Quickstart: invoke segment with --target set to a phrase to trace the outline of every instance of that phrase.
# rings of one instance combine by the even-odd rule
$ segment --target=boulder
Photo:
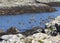
[[[44,0],[46,1],[42,0],[34,0],[37,2],[41,3],[54,7],[59,7],[60,5],[60,1],[58,0]]]
[[[60,25],[59,25],[56,23],[55,26],[58,34],[59,32],[60,34]]]
[[[60,35],[58,35],[55,37],[45,34],[41,33],[37,33],[35,34],[34,34],[30,36],[28,36],[26,41],[28,41],[25,43],[60,43],[60,40],[59,42],[60,38],[59,39]]]
[[[16,34],[20,32],[16,27],[12,27],[7,30],[7,34]]]
[[[45,33],[45,32],[42,28],[37,26],[38,27],[34,27],[31,29],[27,30],[24,32],[21,33],[26,36],[27,36],[35,34],[35,33],[39,33],[40,32]]]
[[[51,35],[52,35],[56,34],[54,35],[58,34],[56,33],[60,34],[60,16],[57,16],[54,21],[53,19],[51,22],[47,23],[46,24],[46,28],[49,29],[54,29],[51,31]],[[56,31],[57,32],[54,31],[55,29]],[[48,33],[48,32],[47,31],[47,33]]]
[[[9,35],[5,35],[1,36],[1,37],[0,41],[1,39],[0,43],[25,43],[25,39],[24,41],[25,37],[21,34],[14,34],[16,35],[11,34]]]
[[[53,36],[57,36],[57,31],[55,30],[50,33],[52,37]]]

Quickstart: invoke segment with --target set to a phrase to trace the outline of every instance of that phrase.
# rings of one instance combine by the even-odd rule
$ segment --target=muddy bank
[[[44,6],[38,5],[30,5],[32,6],[28,5],[27,6],[23,6],[19,7],[20,6],[8,8],[0,8],[0,15],[10,15],[14,14],[12,15],[19,14],[28,13],[32,13],[45,12],[51,12],[56,11],[55,8],[49,7],[50,6],[46,6],[42,5]]]

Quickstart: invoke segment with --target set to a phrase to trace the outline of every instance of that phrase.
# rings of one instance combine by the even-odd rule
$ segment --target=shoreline
[[[31,13],[35,13],[42,12],[40,13],[45,12],[52,12],[56,11],[56,9],[44,4],[39,4],[35,3],[31,5],[27,4],[29,5],[20,6],[19,8],[19,6],[13,7],[8,8],[10,7],[2,8],[0,8],[0,15],[14,15],[18,14]]]

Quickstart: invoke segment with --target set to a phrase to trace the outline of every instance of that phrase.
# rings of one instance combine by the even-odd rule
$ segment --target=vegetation
[[[43,43],[43,41],[41,40],[37,41],[40,43]]]
[[[22,39],[24,39],[24,37],[19,38]]]

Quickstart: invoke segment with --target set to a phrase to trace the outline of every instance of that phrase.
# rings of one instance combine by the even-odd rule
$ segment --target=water
[[[14,27],[15,27],[22,31],[29,29],[33,28],[31,27],[39,26],[44,27],[46,22],[49,22],[51,20],[47,18],[54,18],[60,15],[60,7],[54,7],[58,10],[55,12],[51,12],[39,13],[31,13],[27,14],[29,13],[18,15],[12,15],[0,16],[0,29],[2,29],[6,31],[8,29],[13,26]]]

